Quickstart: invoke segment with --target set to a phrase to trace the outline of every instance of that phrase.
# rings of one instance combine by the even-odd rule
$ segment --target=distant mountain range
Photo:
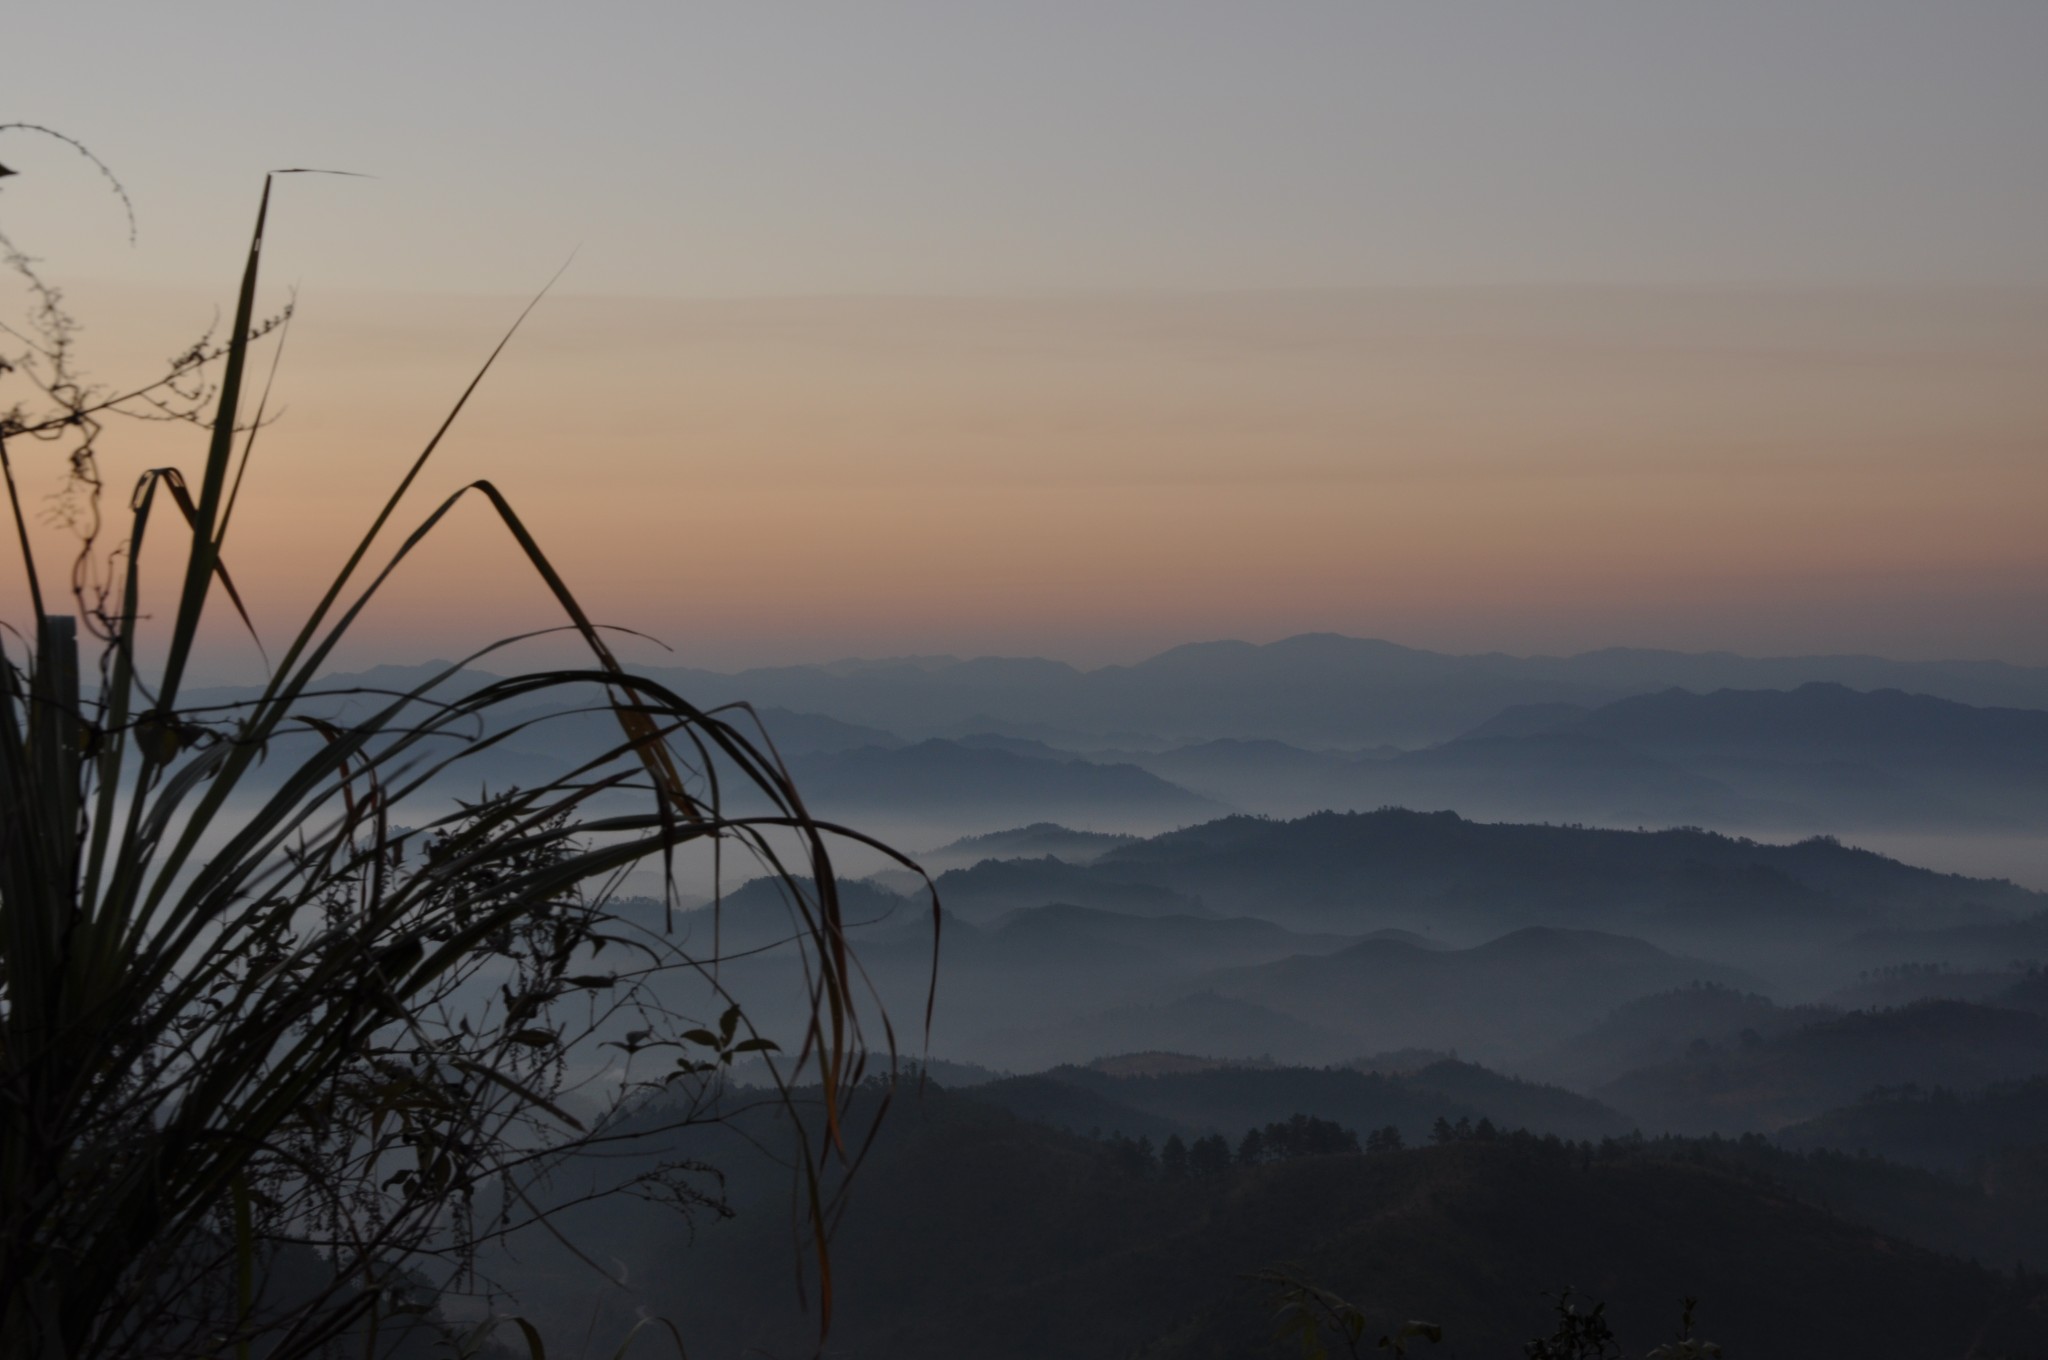
[[[2048,671],[1984,663],[1902,663],[1855,657],[1762,660],[1665,652],[1603,652],[1565,659],[1445,655],[1319,634],[1262,647],[1222,643],[1179,648],[1139,665],[1084,672],[1049,661],[929,659],[757,670],[734,675],[664,670],[653,675],[706,706],[748,698],[815,812],[916,844],[1046,820],[1105,834],[1160,831],[1236,810],[1282,816],[1400,806],[1490,820],[1572,822],[1606,826],[1696,826],[1777,834],[1896,832],[2032,834],[2048,824]],[[445,796],[546,780],[621,739],[594,691],[570,693],[498,721],[505,737],[430,786]],[[332,697],[312,705],[339,714],[421,681],[434,667],[387,667],[331,680]],[[456,693],[490,678],[466,671],[449,682]],[[1726,682],[1794,684],[1792,688],[1719,688]]]
[[[2019,919],[1922,929],[1900,928],[1871,930],[1846,942],[1841,950],[1844,961],[1850,965],[1884,967],[1906,962],[1935,962],[1960,968],[2001,969],[2016,963],[2048,961],[2048,909]]]
[[[959,736],[990,729],[1071,746],[1077,736],[1113,746],[1119,733],[1140,733],[1182,743],[1223,737],[1276,739],[1313,747],[1361,748],[1389,742],[1409,746],[1451,739],[1514,705],[1561,702],[1589,706],[1664,689],[1787,688],[1822,680],[1865,690],[1892,688],[1979,705],[2048,709],[2048,670],[1990,662],[1902,662],[1867,656],[1751,658],[1728,654],[1614,648],[1567,657],[1515,657],[1504,654],[1452,655],[1334,634],[1308,634],[1264,645],[1225,641],[1180,646],[1137,664],[1085,671],[1043,658],[934,658],[753,669],[730,675],[706,671],[655,672],[682,691],[717,703],[736,698],[834,717],[911,736]]]
[[[1528,928],[1468,949],[1434,947],[1384,931],[1362,940],[1292,933],[1258,920],[1133,916],[1064,905],[1016,912],[994,929],[952,926],[943,949],[940,1037],[947,1053],[1016,1072],[1124,1052],[1166,1051],[1218,1059],[1338,1064],[1372,1052],[1437,1045],[1493,1059],[1526,1062],[1553,1037],[1584,1029],[1617,1007],[1649,994],[1696,982],[1749,985],[1755,980],[1725,965],[1677,956],[1638,940],[1597,932]],[[911,951],[900,959],[867,951],[870,974],[915,982],[927,956]]]
[[[1336,1063],[1358,1050],[1358,1039],[1344,1032],[1310,1023],[1275,1008],[1203,989],[1167,1001],[1130,1003],[1034,1027],[996,1028],[980,1041],[982,1051],[1004,1066],[1026,1070],[1087,1061],[1098,1056],[1151,1051],[1172,1051],[1228,1060],[1270,1060],[1278,1056],[1295,1062]],[[1143,1129],[1132,1125],[1134,1135]]]
[[[1948,1000],[1932,1000],[1893,1010],[1856,1012],[1767,1038],[1759,1036],[1729,1046],[1705,1045],[1671,1061],[1638,1069],[1595,1089],[1599,1098],[1641,1120],[1646,1129],[1685,1133],[1736,1133],[1753,1129],[1774,1130],[1849,1103],[1878,1087],[1941,1086],[1960,1092],[1980,1091],[1992,1083],[2048,1074],[2048,1016]]]
[[[1580,821],[1603,825],[1710,825],[1726,829],[2020,831],[2048,825],[2048,711],[1981,707],[1893,690],[1869,692],[1817,681],[1792,690],[1664,690],[1593,707],[1558,702],[1509,707],[1455,739],[1419,750],[1353,756],[1308,750],[1272,740],[1219,740],[1123,758],[1221,803],[1282,815],[1388,806],[1455,810],[1478,819]]]
[[[1248,817],[1222,819],[1111,850],[1086,867],[1010,864],[1001,871],[1012,878],[1040,872],[1077,884],[1147,887],[1199,899],[1211,911],[1261,916],[1298,929],[1358,932],[1391,924],[1463,943],[1538,924],[1629,933],[1679,948],[1719,947],[1739,935],[1751,943],[1796,938],[1840,940],[1887,923],[1987,925],[2042,913],[2048,897],[2001,882],[1932,872],[1821,839],[1777,846],[1696,830],[1641,832],[1562,826],[1479,823],[1449,813],[1388,812],[1321,814],[1284,822]],[[970,898],[992,869],[945,875]]]
[[[1746,1028],[1766,1038],[1827,1013],[1783,1008],[1755,993],[1823,997],[1857,983],[1856,970],[1939,963],[1973,939],[2005,969],[2048,924],[2048,897],[2003,882],[1936,873],[1824,840],[1774,846],[1703,831],[1641,832],[1472,822],[1454,815],[1386,811],[1277,821],[1237,816],[1138,841],[1080,840],[1086,864],[1052,857],[984,859],[936,878],[945,913],[933,1051],[1014,1071],[1145,1048],[1221,1057],[1333,1062],[1388,1048],[1450,1048],[1514,1060],[1521,1069],[1586,1084],[1683,1055],[1694,1039],[1728,1045]],[[858,949],[892,1015],[921,1015],[933,964],[928,902],[862,881],[842,889]],[[792,915],[765,880],[729,894],[720,928],[727,949],[750,948],[791,934]],[[1042,825],[986,842],[1039,850],[1065,834]],[[709,937],[708,911],[678,918],[695,941]],[[1697,983],[1716,984],[1653,1003],[1642,999]],[[735,977],[781,964],[738,959]]]
[[[1369,940],[1336,952],[1221,970],[1202,981],[1220,995],[1281,1011],[1312,1024],[1352,1036],[1358,1052],[1434,1044],[1499,1057],[1527,1050],[1527,1035],[1556,1033],[1588,1025],[1620,1001],[1697,981],[1739,985],[1753,981],[1727,966],[1672,955],[1640,940],[1598,932],[1529,927],[1469,949],[1429,950],[1391,938]]]
[[[858,825],[864,814],[1007,825],[1055,819],[1157,828],[1207,819],[1227,809],[1221,805],[1165,781],[1131,764],[1096,764],[1079,758],[1043,759],[1001,750],[935,739],[893,748],[870,746],[834,752],[819,752],[791,760],[791,769],[808,806],[817,814]]]
[[[645,673],[703,706],[739,701],[828,717],[909,738],[960,737],[985,733],[1040,739],[1061,747],[1122,746],[1132,737],[1182,744],[1222,738],[1270,738],[1316,748],[1362,749],[1389,743],[1412,747],[1452,739],[1517,705],[1564,704],[1588,708],[1662,690],[1789,689],[1819,680],[1862,690],[1894,689],[1975,705],[2048,709],[2048,670],[1987,661],[1908,662],[1854,655],[1764,658],[1642,649],[1608,649],[1564,657],[1446,654],[1335,634],[1308,634],[1264,645],[1224,640],[1178,647],[1136,664],[1085,670],[1047,659],[925,657],[758,668],[732,673],[682,668],[644,667]],[[448,663],[426,663],[332,678],[335,688],[361,684],[392,691],[416,684]],[[238,690],[194,693],[194,701],[216,701]]]
[[[1839,1011],[1822,1006],[1780,1006],[1762,995],[1724,986],[1694,985],[1637,998],[1620,1006],[1590,1028],[1525,1061],[1524,1069],[1577,1090],[1596,1088],[1636,1069],[1677,1061],[1694,1052],[1719,1051],[1778,1036],[1804,1026],[1835,1018]]]
[[[1443,751],[1483,740],[1507,746],[1563,741],[1623,750],[1691,772],[1759,805],[1798,806],[1857,825],[2038,826],[2048,817],[2048,711],[1979,707],[1899,690],[1859,691],[1839,684],[1815,682],[1790,690],[1723,690],[1702,694],[1676,689],[1624,699],[1594,710],[1555,705],[1507,710]]]
[[[1077,831],[1048,820],[1009,830],[965,837],[918,857],[928,870],[968,867],[987,859],[1038,858],[1050,856],[1071,864],[1087,864],[1110,849],[1137,841],[1133,835]]]

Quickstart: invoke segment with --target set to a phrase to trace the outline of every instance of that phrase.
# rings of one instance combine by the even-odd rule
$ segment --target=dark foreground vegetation
[[[835,1258],[841,1289],[829,1354],[897,1357],[1233,1357],[1300,1353],[1272,1333],[1273,1288],[1251,1277],[1272,1267],[1323,1286],[1358,1307],[1381,1330],[1421,1317],[1445,1328],[1435,1356],[1506,1357],[1555,1325],[1545,1291],[1568,1285],[1607,1303],[1606,1316],[1631,1356],[1675,1337],[1682,1297],[1699,1297],[1699,1331],[1744,1360],[1838,1356],[2048,1356],[2048,1199],[2002,1197],[1868,1157],[1784,1152],[1761,1139],[1583,1139],[1453,1125],[1442,1140],[1395,1148],[1354,1131],[1341,1149],[1266,1148],[1247,1162],[1242,1133],[1227,1138],[1229,1161],[1133,1155],[1136,1138],[1064,1133],[935,1085],[897,1106],[861,1173],[857,1208],[842,1221]],[[643,1308],[676,1317],[699,1354],[802,1354],[812,1342],[788,1267],[789,1177],[767,1163],[726,1155],[729,1219],[701,1218],[691,1230],[650,1214],[570,1210],[561,1222],[571,1239],[597,1252],[614,1285],[558,1252],[498,1264],[527,1309],[560,1335],[617,1334]],[[1309,1118],[1283,1121],[1315,1142],[1330,1136]]]
[[[718,1117],[717,1075],[738,1056],[778,1052],[730,990],[677,1007],[656,980],[716,973],[718,945],[613,910],[622,876],[650,861],[671,892],[678,859],[695,850],[753,858],[810,920],[790,942],[807,957],[808,1017],[780,1034],[818,1081],[825,1110],[857,1082],[869,1048],[828,845],[837,833],[810,816],[755,724],[708,712],[626,670],[503,495],[482,480],[415,507],[406,496],[488,368],[486,361],[275,654],[231,581],[228,530],[268,511],[235,506],[265,410],[250,369],[253,348],[288,322],[255,306],[274,181],[266,178],[229,331],[204,338],[138,386],[92,384],[75,354],[78,323],[29,257],[0,231],[0,272],[26,291],[29,315],[19,328],[0,320],[0,464],[32,617],[0,629],[0,1356],[53,1360],[236,1360],[424,1354],[436,1308],[466,1292],[476,1252],[538,1226],[532,1190],[560,1157],[658,1143],[678,1125]],[[397,689],[356,689],[344,715],[322,673],[356,622],[450,513],[467,501],[489,512],[587,654],[582,667],[536,670],[456,693],[447,667]],[[547,699],[601,720],[572,771],[438,805],[417,795],[482,748],[484,720]],[[151,468],[122,500],[109,501],[96,450],[105,427],[123,416],[190,426],[197,470]],[[183,682],[213,662],[208,604],[243,625],[269,678],[259,691],[229,700],[195,698]],[[626,1193],[686,1210],[705,1201],[689,1168],[652,1155],[585,1194]],[[55,479],[69,562],[39,561],[16,455],[42,486]],[[800,1167],[843,1161],[859,1130],[840,1124],[794,1153]],[[733,811],[703,768],[711,749],[752,793],[751,813]],[[822,1264],[833,1197],[806,1197]],[[51,138],[113,175],[69,136],[16,122],[0,129]],[[647,1090],[663,1091],[666,1127],[643,1118]]]

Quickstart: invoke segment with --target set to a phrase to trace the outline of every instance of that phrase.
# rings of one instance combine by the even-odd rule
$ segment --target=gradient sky
[[[0,113],[84,138],[121,173],[141,218],[137,242],[87,166],[33,137],[0,136],[0,226],[71,286],[105,377],[143,372],[226,300],[261,170],[313,164],[378,176],[284,181],[268,269],[302,301],[279,386],[291,409],[272,433],[234,561],[277,630],[519,305],[574,250],[574,263],[457,433],[427,490],[490,474],[521,504],[598,614],[661,634],[702,665],[913,651],[1028,652],[1118,661],[1188,639],[1332,629],[1460,650],[1560,651],[1609,644],[2048,658],[2048,80],[2048,4],[1392,4],[110,5],[81,1],[9,17],[10,70]],[[472,525],[453,533],[364,637],[371,652],[412,658],[549,618],[497,542]],[[116,432],[115,471],[193,454],[162,431]]]

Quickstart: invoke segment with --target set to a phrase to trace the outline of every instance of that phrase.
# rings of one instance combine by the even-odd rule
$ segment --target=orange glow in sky
[[[407,525],[462,482],[486,475],[507,491],[596,615],[661,636],[683,663],[716,666],[906,652],[1039,653],[1085,662],[1133,659],[1184,640],[1332,630],[1454,650],[1563,651],[1618,644],[1788,652],[1846,650],[2048,661],[2039,624],[2048,564],[2038,513],[2048,497],[2048,294],[1953,291],[1420,289],[1180,296],[684,301],[554,296],[541,304],[414,493]],[[264,434],[229,560],[273,633],[312,596],[518,304],[509,299],[305,295],[277,383],[284,416]],[[555,620],[544,595],[477,501],[422,551],[357,642],[357,659],[421,659]],[[195,296],[109,288],[80,294],[81,307],[128,318],[109,366],[144,365],[202,305]],[[115,425],[105,443],[116,488],[147,460],[196,462],[194,431]]]
[[[1133,659],[1186,640],[1339,631],[1452,650],[1564,651],[1618,645],[2048,660],[2048,180],[2039,173],[2048,136],[2048,6],[1985,0],[1727,0],[1716,5],[1231,3],[762,5],[363,0],[348,6],[77,0],[8,16],[12,49],[92,58],[16,62],[3,115],[49,125],[88,144],[128,186],[137,232],[99,172],[64,143],[18,130],[0,137],[0,229],[72,292],[88,364],[107,382],[151,373],[229,299],[264,170],[307,165],[363,174],[282,178],[265,255],[269,301],[302,300],[232,558],[274,637],[306,602],[523,301],[567,257],[574,261],[459,425],[405,514],[479,475],[501,482],[598,615],[665,637],[680,660],[715,666],[905,652],[1042,653],[1085,663]],[[441,655],[554,615],[476,506],[433,542],[362,631],[353,661]],[[114,503],[148,462],[197,463],[192,430],[122,427],[105,442]],[[0,319],[16,325],[26,299],[10,275]],[[47,494],[57,469],[25,467],[30,495]]]

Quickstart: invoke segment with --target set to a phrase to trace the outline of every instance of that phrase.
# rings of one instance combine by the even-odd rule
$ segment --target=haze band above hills
[[[642,671],[703,705],[745,701],[882,729],[905,738],[956,737],[993,729],[1063,744],[1082,736],[1101,746],[1135,734],[1177,745],[1219,738],[1267,738],[1314,747],[1415,746],[1454,739],[1511,706],[1552,703],[1594,706],[1658,690],[1789,689],[1818,680],[1861,690],[1897,689],[1973,705],[2048,710],[2048,670],[1991,661],[1899,661],[1859,655],[1753,658],[1728,653],[1612,648],[1566,657],[1518,657],[1500,653],[1452,655],[1334,634],[1307,634],[1264,645],[1227,641],[1188,644],[1133,665],[1086,670],[1044,658],[910,657],[747,669],[735,673],[643,666]],[[355,678],[390,687],[416,681],[445,663],[379,668]]]
[[[2048,896],[1996,881],[1936,873],[1821,839],[1780,847],[1699,831],[1644,832],[1476,823],[1452,815],[1389,811],[1276,821],[1238,816],[1136,842],[1073,836],[1079,858],[987,858],[938,876],[946,916],[935,1053],[1014,1071],[1148,1048],[1226,1057],[1326,1063],[1400,1048],[1454,1049],[1526,1071],[1600,1083],[1635,1067],[1681,1055],[1693,1037],[1728,1043],[1747,1028],[1767,1037],[1854,1006],[1960,993],[1998,1007],[2019,978],[2011,962],[2048,956]],[[931,971],[929,899],[849,880],[840,895],[866,969],[892,1013],[919,1006]],[[791,916],[772,882],[759,879],[681,921],[682,928],[751,952],[791,933]],[[1683,1006],[1575,1057],[1557,1048],[1619,1008],[1701,983],[1755,999],[1756,1007]],[[1859,975],[1931,959],[1964,971],[1912,976],[1874,999]],[[1017,839],[1040,850],[1060,844],[1049,828],[1026,828]],[[1923,1065],[1892,1074],[1895,1081],[1928,1079],[1940,1069]],[[1678,1048],[1638,1047],[1651,1032],[1669,1032]],[[2045,1046],[1999,1076],[2029,1075]],[[976,846],[1000,855],[1005,838],[984,838]]]
[[[1261,647],[1224,642],[1181,648],[1139,665],[1086,672],[1045,660],[921,658],[740,672],[654,671],[651,676],[706,705],[749,697],[816,810],[914,845],[1046,820],[1107,831],[1154,832],[1239,810],[1281,816],[1393,806],[1455,810],[1474,818],[1642,826],[1696,825],[1775,834],[1890,832],[2027,836],[2048,824],[2048,671],[1987,662],[1895,662],[1866,657],[1768,658],[1615,650],[1562,659],[1438,654],[1319,634]],[[516,716],[525,727],[465,766],[465,778],[530,785],[560,775],[566,751],[609,735],[609,716],[559,701]],[[388,691],[417,683],[428,668],[382,668],[332,684]]]

